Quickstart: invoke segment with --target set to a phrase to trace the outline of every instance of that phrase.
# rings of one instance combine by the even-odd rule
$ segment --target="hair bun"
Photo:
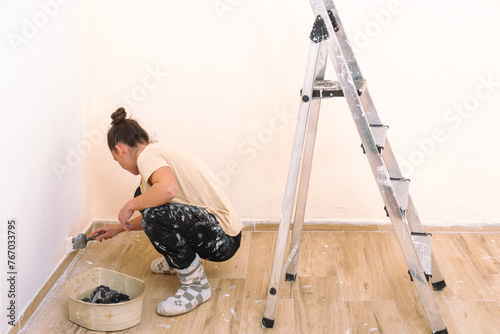
[[[126,119],[126,113],[125,108],[121,107],[120,107],[111,115],[112,121],[111,123],[112,125],[121,123],[123,121]]]

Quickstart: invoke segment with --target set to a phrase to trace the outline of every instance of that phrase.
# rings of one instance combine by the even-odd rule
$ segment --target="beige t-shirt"
[[[148,144],[140,154],[137,160],[138,167],[141,177],[141,193],[144,193],[152,186],[148,181],[153,172],[162,167],[166,166],[170,167],[176,179],[178,186],[178,194],[170,202],[200,207],[206,210],[215,216],[225,233],[231,236],[237,236],[244,226],[223,190],[217,177],[209,167],[199,158],[187,151],[172,145],[161,143]]]

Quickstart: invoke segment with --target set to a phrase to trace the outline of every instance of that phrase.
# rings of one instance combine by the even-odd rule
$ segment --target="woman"
[[[152,261],[151,270],[156,273],[177,274],[182,285],[174,295],[159,303],[157,310],[159,315],[170,316],[186,313],[210,298],[211,289],[199,258],[218,262],[230,259],[240,247],[242,223],[220,186],[217,178],[207,165],[190,153],[174,146],[162,143],[151,143],[147,133],[134,119],[127,119],[125,109],[120,107],[111,115],[112,125],[108,132],[108,145],[112,155],[122,168],[135,175],[141,175],[141,181],[133,199],[129,200],[120,211],[118,217],[121,224],[105,225],[95,230],[92,235],[98,235],[97,240],[109,239],[124,231],[139,230],[143,229],[155,248],[163,257]],[[141,215],[130,219],[135,211],[140,211]]]

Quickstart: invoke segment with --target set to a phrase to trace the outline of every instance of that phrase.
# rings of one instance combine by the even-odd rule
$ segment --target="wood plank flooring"
[[[245,231],[243,235],[241,248],[232,260],[222,263],[203,262],[213,292],[210,300],[193,311],[177,317],[163,317],[156,314],[156,304],[177,290],[179,283],[176,276],[153,274],[148,266],[158,255],[143,232],[123,233],[111,240],[100,243],[89,243],[88,247],[78,253],[31,318],[21,329],[19,333],[71,333],[80,334],[101,333],[82,328],[68,320],[67,296],[64,287],[69,278],[95,267],[103,267],[142,279],[146,284],[147,294],[144,301],[142,321],[139,325],[116,333],[138,334],[143,333],[212,333],[221,334],[282,333],[286,334],[313,333],[349,334],[354,333],[432,333],[414,285],[407,273],[407,267],[394,232],[304,232],[302,237],[296,282],[281,282],[277,306],[275,327],[265,330],[261,325],[277,233],[273,232]],[[500,333],[500,233],[439,233],[433,232],[432,248],[447,284],[445,289],[433,293],[449,333]]]

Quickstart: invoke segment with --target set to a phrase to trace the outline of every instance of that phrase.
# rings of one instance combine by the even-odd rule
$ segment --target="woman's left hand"
[[[118,220],[119,220],[125,230],[130,231],[132,227],[130,223],[128,223],[128,221],[133,214],[134,212],[134,210],[129,209],[129,203],[127,203],[120,211],[118,216]]]

